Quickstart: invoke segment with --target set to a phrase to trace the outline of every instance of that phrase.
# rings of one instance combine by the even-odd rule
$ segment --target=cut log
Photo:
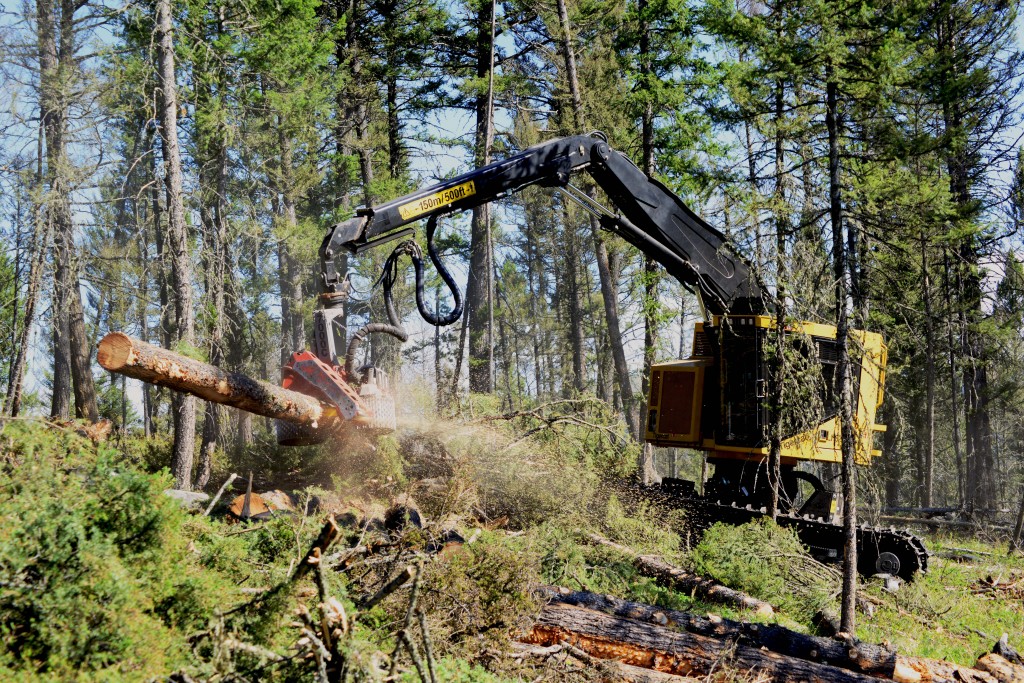
[[[1001,683],[1024,683],[1024,666],[1013,663],[1000,655],[995,653],[989,653],[979,657],[975,668],[988,672]]]
[[[985,529],[999,531],[1011,531],[1011,527],[998,525],[991,525],[979,522],[955,520],[917,518],[901,517],[897,516],[883,515],[878,518],[884,523],[908,526],[921,525],[948,528]]]
[[[565,641],[598,659],[613,659],[628,664],[676,675],[694,675],[705,676],[722,670],[724,666],[765,674],[770,680],[785,683],[878,683],[878,678],[836,667],[737,644],[728,638],[720,639],[672,630],[565,604],[554,604],[545,606],[525,641],[537,645],[553,645]]]
[[[634,567],[643,575],[652,578],[660,584],[672,589],[698,597],[708,601],[749,609],[763,616],[773,616],[774,608],[768,603],[737,590],[727,587],[716,581],[689,572],[667,562],[658,556],[650,555],[640,555],[630,548],[611,541],[597,534],[588,534],[588,538],[598,544],[632,556]]]
[[[119,332],[107,334],[100,342],[98,349],[98,363],[109,371],[193,395],[208,401],[233,407],[262,416],[315,427],[325,413],[324,406],[315,398],[237,373],[227,372],[211,365],[141,341]]]
[[[609,660],[607,665],[609,669],[609,680],[622,681],[629,683],[705,683],[705,678],[684,677],[660,672]]]
[[[707,683],[705,678],[684,677],[660,672],[645,668],[628,665],[614,660],[601,660],[600,666],[612,681],[626,681],[630,683]],[[569,650],[561,644],[544,647],[516,642],[512,642],[511,646],[513,651],[512,657],[516,659],[532,658],[547,659],[557,656],[562,657],[567,655],[585,657],[590,663],[595,660],[589,655],[574,647]]]
[[[957,665],[946,661],[897,655],[897,671],[901,673],[903,677],[893,677],[902,683],[915,683],[919,681],[923,683],[999,683],[997,678],[986,672]]]
[[[619,617],[638,620],[664,627],[680,629],[700,635],[718,639],[724,639],[757,648],[762,648],[784,655],[831,665],[874,676],[892,677],[896,663],[896,653],[877,645],[865,643],[850,644],[842,641],[802,634],[777,625],[742,622],[667,609],[583,591],[573,591],[543,586],[538,592],[547,600],[603,612]]]

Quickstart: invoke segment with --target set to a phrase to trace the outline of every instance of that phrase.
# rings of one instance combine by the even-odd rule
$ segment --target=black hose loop
[[[451,293],[454,303],[452,310],[446,316],[435,316],[426,306],[424,299],[424,288],[422,266],[422,262],[414,256],[414,264],[416,272],[416,296],[417,306],[422,317],[429,323],[436,326],[448,326],[458,321],[463,312],[463,301],[462,294],[453,278],[440,259],[436,251],[433,238],[437,227],[438,214],[429,216],[426,228],[427,249],[430,259]]]
[[[352,337],[349,343],[346,355],[345,364],[346,379],[350,381],[354,380],[355,359],[366,336],[373,333],[382,333],[391,335],[403,343],[408,340],[409,335],[402,327],[385,323],[370,323],[358,330]]]

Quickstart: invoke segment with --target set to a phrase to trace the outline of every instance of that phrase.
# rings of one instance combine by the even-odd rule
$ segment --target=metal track
[[[899,530],[892,527],[886,529],[862,525],[857,528],[858,558],[858,571],[863,575],[869,576],[878,573],[891,573],[910,582],[917,572],[926,572],[929,554],[921,539],[907,530]],[[685,510],[694,530],[701,534],[716,522],[739,525],[768,516],[765,509],[722,504],[697,497],[684,496],[656,485],[638,488],[645,497],[670,508]],[[843,557],[844,538],[843,527],[818,517],[801,516],[794,512],[778,515],[776,521],[781,526],[794,528],[798,536],[817,560],[828,563],[839,563]]]

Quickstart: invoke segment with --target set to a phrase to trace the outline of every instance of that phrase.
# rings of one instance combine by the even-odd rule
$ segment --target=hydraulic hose
[[[424,273],[422,253],[418,245],[412,240],[403,243],[394,249],[385,262],[379,282],[382,286],[388,323],[371,323],[359,329],[353,336],[347,349],[345,365],[346,376],[353,377],[355,358],[365,339],[369,334],[379,333],[388,334],[404,342],[408,340],[409,334],[402,326],[393,302],[393,289],[398,277],[398,260],[404,254],[409,255],[414,268],[416,283],[416,303],[421,316],[429,323],[436,326],[449,326],[461,318],[464,308],[462,294],[453,277],[444,265],[436,251],[433,238],[437,227],[437,215],[433,215],[428,219],[426,229],[427,249],[430,259],[451,293],[454,301],[453,309],[445,316],[437,316],[427,308],[424,293]]]
[[[389,256],[384,266],[384,270],[380,281],[383,285],[385,303],[391,324],[396,324],[397,315],[394,308],[392,291],[398,275],[398,258],[404,254],[409,255],[414,268],[416,283],[416,303],[421,316],[429,323],[436,326],[448,326],[460,319],[464,309],[462,294],[453,277],[444,265],[436,251],[433,238],[437,227],[437,214],[428,219],[426,228],[427,250],[431,261],[452,295],[454,302],[452,310],[445,316],[436,315],[426,306],[424,290],[424,273],[422,253],[418,245],[410,240],[398,246]]]
[[[345,366],[346,378],[354,379],[354,368],[356,356],[365,339],[369,334],[378,333],[388,334],[396,338],[403,343],[408,340],[408,334],[401,326],[385,323],[370,323],[359,329],[352,337],[349,343],[346,355]]]

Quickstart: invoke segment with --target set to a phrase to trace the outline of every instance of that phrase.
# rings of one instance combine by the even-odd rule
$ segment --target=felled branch
[[[597,534],[588,534],[588,538],[593,542],[631,556],[635,568],[643,575],[654,579],[660,584],[678,591],[691,594],[705,600],[752,610],[761,615],[770,616],[774,614],[774,608],[768,603],[737,590],[727,587],[716,581],[692,573],[675,566],[656,556],[650,555],[639,555],[635,550],[609,540]]]

